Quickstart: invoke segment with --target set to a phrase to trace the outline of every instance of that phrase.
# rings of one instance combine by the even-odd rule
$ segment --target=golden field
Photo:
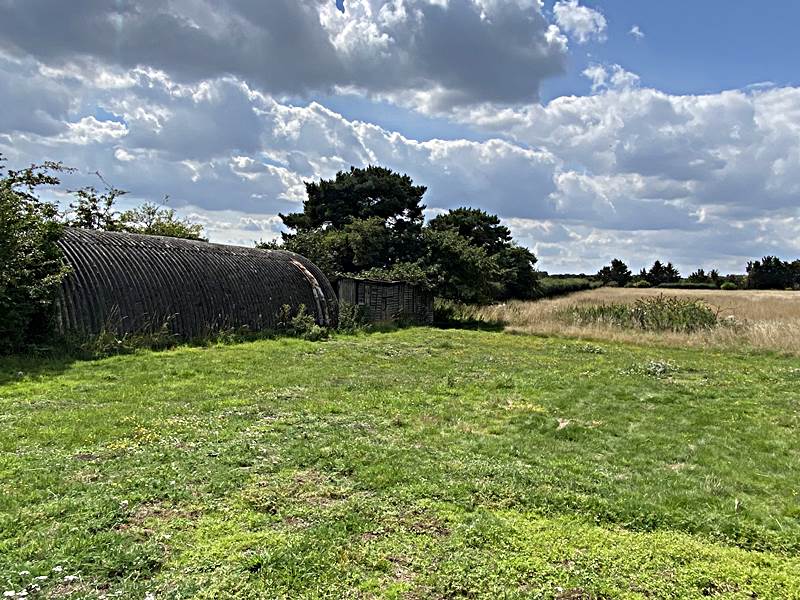
[[[752,290],[723,291],[719,290],[694,290],[646,289],[602,287],[554,299],[527,302],[517,301],[478,308],[476,318],[488,321],[501,321],[506,324],[506,330],[544,335],[558,335],[582,338],[640,342],[671,346],[750,349],[783,352],[800,355],[800,292],[792,291]],[[566,323],[559,314],[571,306],[582,305],[632,303],[638,298],[662,295],[699,299],[710,305],[729,324],[712,329],[692,333],[654,332],[617,328],[601,324],[578,326]]]

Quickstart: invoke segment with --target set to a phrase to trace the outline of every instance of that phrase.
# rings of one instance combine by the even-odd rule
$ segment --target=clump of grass
[[[643,364],[637,364],[622,372],[623,374],[634,375],[638,375],[656,378],[662,378],[669,377],[681,369],[673,362],[669,360],[650,360]]]
[[[488,316],[484,312],[483,307],[476,305],[470,305],[452,300],[436,298],[434,302],[434,324],[439,327],[450,328],[497,330],[502,330],[505,324],[502,320]]]
[[[640,329],[647,331],[666,331],[688,333],[714,328],[720,323],[718,313],[701,300],[660,295],[656,297],[640,298],[631,304],[605,304],[582,306],[578,305],[566,308],[561,313],[561,318],[571,324],[582,326],[594,324],[603,324],[615,327]]]
[[[434,303],[434,320],[436,323],[443,324],[459,322],[466,322],[474,320],[483,320],[478,315],[479,307],[452,300],[439,298],[435,298]]]
[[[596,354],[604,354],[606,350],[602,347],[594,344],[587,343],[576,347],[576,351],[581,353]]]

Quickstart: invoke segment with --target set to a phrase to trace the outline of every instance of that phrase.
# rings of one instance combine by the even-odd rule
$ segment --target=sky
[[[63,189],[94,183],[97,170],[116,187],[130,191],[120,208],[144,201],[161,201],[204,226],[211,241],[246,245],[278,237],[283,228],[278,213],[301,210],[305,181],[331,177],[350,166],[382,165],[408,174],[428,189],[424,199],[429,217],[459,206],[474,206],[500,215],[518,241],[539,256],[538,268],[551,272],[593,272],[617,256],[636,270],[658,259],[673,261],[685,275],[699,267],[742,273],[747,260],[771,253],[792,260],[800,255],[800,45],[794,29],[800,20],[800,2],[583,0],[153,0],[151,0],[0,0],[0,152],[14,168],[55,159],[77,169]],[[69,200],[63,190],[52,194],[63,203]]]

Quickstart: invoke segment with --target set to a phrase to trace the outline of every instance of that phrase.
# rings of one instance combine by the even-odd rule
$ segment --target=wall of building
[[[345,278],[338,281],[339,301],[364,307],[368,318],[373,322],[381,322],[392,321],[399,319],[408,319],[419,323],[428,324],[433,322],[433,297],[431,293],[419,286],[403,282],[389,282]]]

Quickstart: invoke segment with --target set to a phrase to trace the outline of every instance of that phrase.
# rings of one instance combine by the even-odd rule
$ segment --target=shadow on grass
[[[485,321],[477,319],[466,319],[460,320],[455,319],[451,320],[443,320],[434,322],[434,327],[441,329],[448,329],[471,330],[490,332],[500,332],[504,331],[506,324],[504,321]]]
[[[64,372],[74,363],[80,359],[67,353],[54,352],[49,350],[39,354],[28,354],[4,356],[0,356],[0,386],[25,379],[32,378],[44,378],[57,375]]]
[[[60,374],[67,370],[76,362],[97,360],[147,350],[157,352],[183,347],[208,347],[216,345],[232,345],[270,339],[291,338],[302,338],[303,336],[289,334],[285,332],[263,331],[246,333],[218,332],[213,335],[191,339],[182,339],[172,336],[137,335],[118,339],[114,336],[104,335],[63,341],[59,344],[21,354],[0,356],[0,386],[30,378],[39,379]],[[502,321],[488,321],[472,318],[452,318],[448,319],[437,319],[431,326],[440,329],[469,330],[489,332],[502,332],[507,324]],[[412,322],[383,322],[361,326],[351,331],[331,331],[342,335],[391,333],[395,331],[426,325]],[[324,341],[328,335],[319,339],[307,341]]]

